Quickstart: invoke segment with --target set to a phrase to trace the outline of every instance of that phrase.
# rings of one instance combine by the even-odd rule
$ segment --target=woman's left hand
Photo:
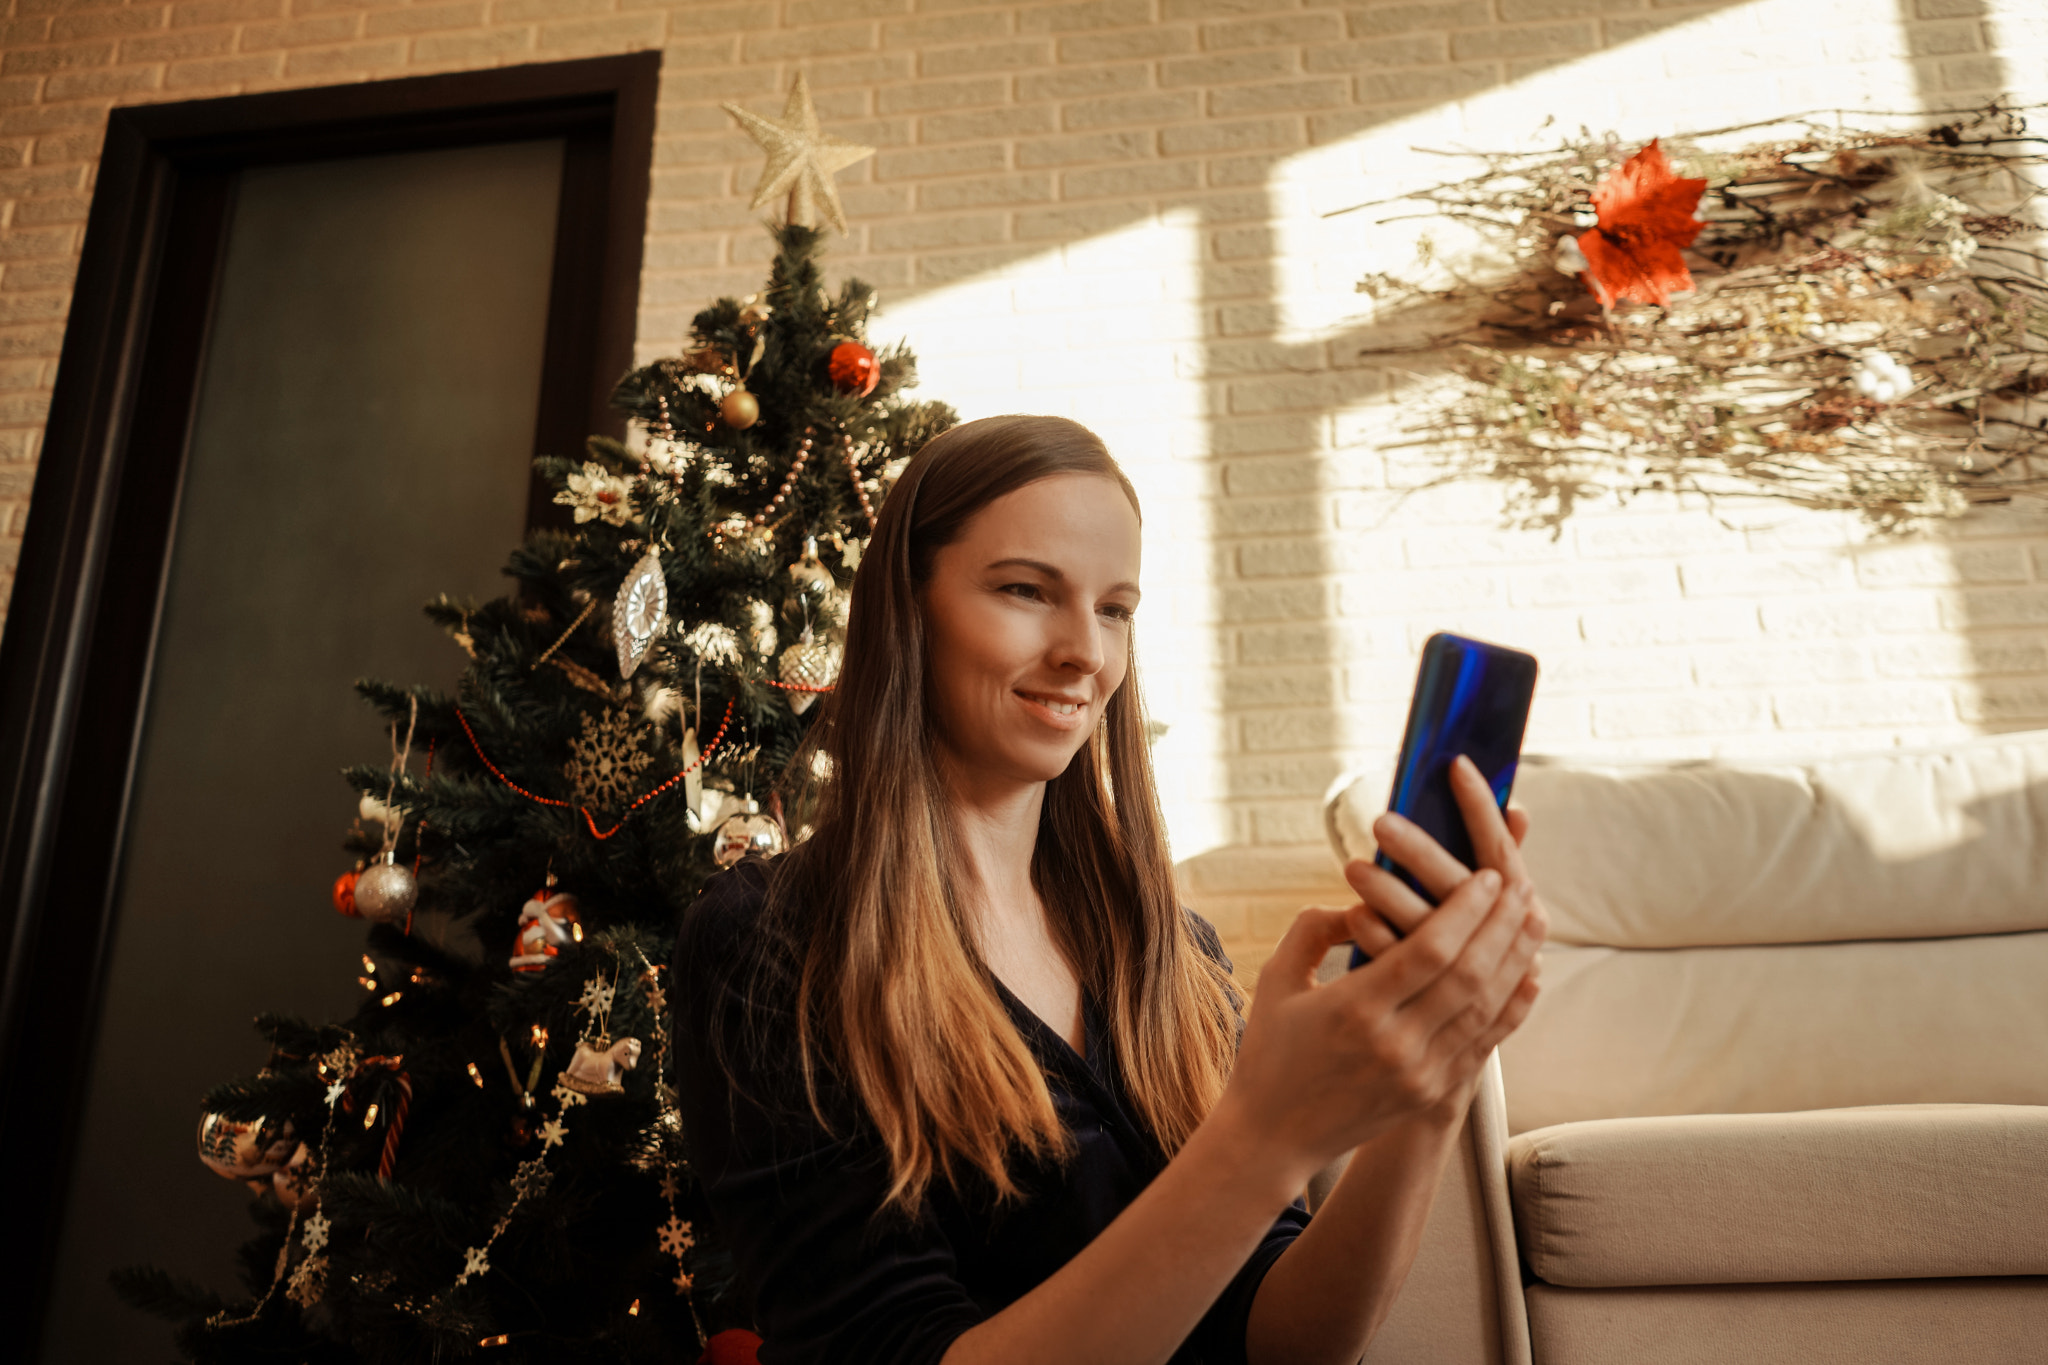
[[[1523,890],[1535,905],[1530,918],[1541,934],[1547,930],[1547,914],[1535,892],[1520,851],[1530,825],[1528,813],[1514,806],[1502,812],[1483,776],[1468,758],[1461,756],[1451,765],[1450,780],[1481,867],[1499,872],[1508,891]],[[1345,866],[1346,878],[1361,899],[1350,911],[1355,943],[1368,955],[1376,957],[1413,932],[1436,907],[1416,894],[1405,882],[1368,860],[1356,859]],[[1439,903],[1478,869],[1466,867],[1416,824],[1389,811],[1376,819],[1372,831],[1380,849],[1417,879]],[[1486,1038],[1480,1061],[1522,1019],[1537,993],[1541,957],[1534,958],[1499,1037]],[[1478,1082],[1477,1067],[1468,1082],[1434,1109],[1447,1118],[1461,1117]]]

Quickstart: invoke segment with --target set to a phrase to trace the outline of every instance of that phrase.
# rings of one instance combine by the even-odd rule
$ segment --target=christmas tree
[[[350,842],[361,861],[334,886],[335,908],[373,921],[359,963],[362,1007],[343,1024],[264,1016],[268,1065],[205,1096],[199,1154],[216,1171],[251,1185],[258,1231],[241,1256],[250,1297],[234,1302],[152,1269],[116,1277],[130,1300],[178,1320],[180,1348],[195,1361],[694,1360],[706,1338],[729,1324],[673,1098],[666,966],[680,915],[708,875],[751,851],[774,854],[790,837],[776,788],[835,674],[850,581],[887,482],[917,448],[957,419],[943,404],[907,402],[915,362],[903,347],[874,354],[863,339],[874,295],[856,280],[829,294],[818,263],[822,236],[805,223],[821,205],[839,219],[827,168],[848,154],[818,136],[800,83],[783,124],[760,122],[793,138],[795,170],[779,185],[775,142],[761,192],[791,205],[764,294],[716,302],[694,318],[692,351],[632,371],[613,396],[646,437],[640,448],[593,437],[583,460],[541,459],[576,527],[532,532],[508,561],[514,591],[484,605],[439,599],[426,610],[469,658],[456,695],[365,680],[356,688],[391,724],[392,757],[347,772],[361,802]]]

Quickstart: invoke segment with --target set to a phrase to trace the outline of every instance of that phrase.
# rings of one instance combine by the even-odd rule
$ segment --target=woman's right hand
[[[1375,830],[1384,848],[1439,899],[1433,909],[1397,878],[1367,863],[1354,862],[1345,871],[1361,901],[1347,911],[1303,910],[1263,970],[1233,1074],[1216,1116],[1241,1126],[1277,1155],[1296,1184],[1333,1159],[1402,1121],[1462,1101],[1493,1047],[1518,1026],[1536,997],[1534,961],[1548,925],[1506,823],[1478,774],[1461,763],[1452,780],[1484,867],[1472,873],[1412,823],[1385,816]],[[1327,950],[1350,940],[1368,947],[1373,961],[1324,986],[1313,979]],[[1386,925],[1408,931],[1397,942]]]

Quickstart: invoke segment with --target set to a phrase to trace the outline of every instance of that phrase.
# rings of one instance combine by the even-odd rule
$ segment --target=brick
[[[1341,764],[1333,754],[1326,751],[1312,755],[1260,757],[1240,756],[1225,765],[1224,795],[1242,797],[1269,797],[1279,795],[1318,797],[1341,772]]]
[[[928,255],[917,260],[916,277],[919,284],[930,286],[945,285],[1001,270],[1030,253],[1025,248],[1011,248]]]
[[[1303,66],[1303,58],[1291,50],[1255,50],[1188,58],[1161,63],[1160,82],[1163,87],[1204,86],[1253,81],[1266,81],[1299,75]]]
[[[1063,112],[1064,127],[1073,131],[1140,125],[1154,126],[1198,118],[1201,113],[1201,95],[1195,91],[1178,94],[1163,93],[1117,96],[1068,104]]]
[[[1159,134],[1162,153],[1170,156],[1193,155],[1261,149],[1287,149],[1301,146],[1304,142],[1303,129],[1298,119],[1274,117],[1225,123],[1212,123],[1165,129]]]
[[[1996,588],[1967,591],[1962,595],[1959,602],[1947,608],[1944,614],[1952,628],[2048,624],[2048,588]]]
[[[1334,72],[1365,68],[1406,67],[1443,63],[1449,59],[1449,35],[1436,33],[1322,45],[1308,49],[1304,55],[1304,67],[1311,72]]]
[[[115,50],[114,44],[106,42],[73,43],[65,46],[21,49],[6,52],[0,60],[0,71],[9,74],[41,74],[93,66],[104,66],[112,60]]]
[[[1501,22],[1509,24],[1580,17],[1618,11],[1641,10],[1644,0],[1499,0],[1499,15]]]
[[[1061,70],[1020,76],[1017,82],[1017,97],[1020,102],[1048,99],[1066,99],[1126,92],[1146,87],[1150,82],[1150,68],[1142,63]]]
[[[50,23],[49,37],[54,41],[63,42],[74,40],[120,37],[159,29],[165,26],[166,10],[161,6],[142,6],[130,9],[82,11],[58,15]]]
[[[1241,414],[1307,409],[1326,410],[1345,405],[1361,397],[1378,395],[1384,392],[1384,382],[1378,373],[1360,371],[1335,371],[1331,372],[1258,377],[1232,381],[1228,386],[1229,411]]]
[[[1874,683],[1862,685],[1838,685],[1822,691],[1782,692],[1774,696],[1772,706],[1779,725],[1790,731],[1834,728],[1851,716],[1858,725],[1942,725],[1956,719],[1955,696],[1948,686],[1938,683]]]
[[[1357,97],[1361,103],[1375,104],[1379,103],[1452,100],[1484,92],[1502,83],[1503,74],[1498,68],[1485,65],[1460,65],[1362,74],[1357,78]]]
[[[282,53],[223,58],[172,64],[165,69],[165,85],[166,89],[184,89],[238,85],[254,80],[273,78],[279,74],[283,63]]]
[[[811,25],[860,18],[885,18],[909,14],[914,8],[913,0],[787,0],[783,21],[786,26]]]
[[[2008,726],[2023,722],[2037,722],[2048,717],[2048,682],[2036,680],[1988,682],[1959,696],[1957,709],[1962,720],[1968,724]]]
[[[1062,193],[1065,198],[1078,199],[1172,193],[1197,187],[1200,183],[1201,166],[1191,161],[1127,164],[1096,170],[1066,172],[1062,178]]]
[[[1687,597],[1764,596],[1845,589],[1854,586],[1853,567],[1838,556],[1796,558],[1755,554],[1688,558],[1679,563],[1679,573]]]
[[[1541,54],[1574,54],[1592,51],[1598,44],[1593,24],[1582,22],[1551,25],[1493,29],[1455,33],[1452,37],[1452,57],[1459,61],[1486,59],[1522,59]]]
[[[1039,172],[933,182],[917,186],[917,203],[921,210],[944,211],[973,207],[1047,202],[1055,198],[1051,174]]]
[[[16,203],[10,222],[10,226],[37,226],[63,224],[78,224],[86,221],[90,205],[90,195],[64,195],[47,198],[21,200]]]
[[[1002,240],[1007,234],[1006,218],[999,214],[977,215],[922,219],[901,223],[881,223],[873,226],[870,235],[871,248],[878,251],[921,250],[930,248],[983,244]]]
[[[0,236],[0,259],[12,261],[35,257],[64,255],[70,252],[75,240],[75,232],[69,228],[49,228],[33,231],[12,230]]]
[[[1957,583],[2018,583],[2030,580],[2028,557],[2023,547],[2012,545],[1916,545],[1884,547],[1856,557],[1856,580],[1867,586],[1881,588],[1920,586],[1945,586]]]
[[[92,129],[43,137],[36,139],[34,159],[38,165],[66,165],[76,162],[97,160],[103,140],[103,129]]]
[[[745,3],[707,9],[691,7],[686,26],[688,36],[693,38],[720,33],[756,31],[775,28],[780,18],[777,6],[749,0]],[[624,0],[620,7],[624,9],[647,7],[669,9],[675,0]]]
[[[156,89],[161,84],[161,71],[153,66],[125,67],[55,73],[47,78],[46,97],[52,100],[64,100],[133,94]]]
[[[1311,44],[1336,40],[1345,36],[1343,19],[1330,11],[1205,25],[1200,29],[1204,49],[1216,51],[1238,48],[1253,48]]]
[[[1027,210],[1018,212],[1014,226],[1014,235],[1021,240],[1078,241],[1097,234],[1113,231],[1128,225],[1135,216],[1127,205],[1099,205]]]
[[[1162,0],[1162,18],[1169,22],[1267,13],[1276,7],[1274,0]]]
[[[1222,700],[1225,707],[1238,708],[1291,705],[1326,706],[1335,701],[1335,686],[1329,668],[1265,668],[1253,669],[1235,668],[1224,670]]]
[[[51,20],[47,18],[0,19],[0,48],[7,49],[37,45],[49,40]]]
[[[32,75],[0,79],[0,106],[33,104],[44,97],[43,93],[44,77]],[[64,73],[48,78],[52,81],[80,76],[101,74],[81,72],[77,73]]]
[[[749,34],[743,42],[743,53],[747,61],[778,61],[807,56],[838,55],[849,51],[879,46],[879,28],[871,22],[791,31],[778,31]]]
[[[1050,40],[1017,40],[927,51],[920,55],[920,66],[926,75],[953,75],[1019,69],[1050,65],[1053,60],[1053,48]]]
[[[485,7],[481,0],[468,0],[464,3],[419,5],[367,14],[363,20],[363,33],[368,37],[423,33],[473,27],[484,23]]]
[[[1016,149],[1016,163],[1021,167],[1043,167],[1082,164],[1090,162],[1135,160],[1150,156],[1154,139],[1150,131],[1129,131],[1070,136],[1020,142]]]
[[[192,58],[224,54],[232,50],[235,34],[231,29],[218,28],[200,31],[187,31],[127,39],[120,44],[119,59],[122,64],[187,60]]]
[[[1489,0],[1427,0],[1423,3],[1384,5],[1350,11],[1347,18],[1348,31],[1352,37],[1373,37],[1417,31],[1437,31],[1490,26],[1493,21]]]
[[[340,73],[378,71],[399,65],[404,59],[406,45],[401,39],[328,48],[294,50],[287,55],[285,70],[291,76],[320,76]]]
[[[1338,717],[1323,709],[1303,709],[1270,713],[1254,713],[1243,717],[1241,723],[1244,749],[1250,752],[1301,752],[1328,751],[1335,748],[1344,738]]]
[[[927,111],[1004,103],[1007,95],[1005,83],[1001,78],[983,76],[959,80],[925,81],[887,88],[877,92],[877,109],[884,114]]]
[[[949,43],[988,40],[1007,36],[1012,32],[1011,15],[1004,13],[964,13],[960,14],[921,16],[917,18],[887,22],[882,25],[882,40],[885,46],[907,46],[928,47]]]
[[[1241,87],[1229,87],[1211,91],[1208,96],[1208,109],[1213,116],[1224,118],[1289,110],[1319,109],[1348,102],[1351,92],[1347,82],[1337,79],[1311,79]]]
[[[1865,638],[1887,633],[1931,632],[1941,626],[1942,600],[1934,593],[1865,593],[1785,603],[1765,601],[1761,609],[1763,627],[1770,636],[1787,639],[1842,638]]]
[[[411,53],[413,62],[425,64],[448,64],[491,61],[531,51],[534,45],[533,29],[525,27],[508,27],[474,33],[440,33],[423,35],[413,38]]]
[[[283,17],[285,10],[285,0],[181,0],[171,6],[170,23],[171,28],[199,28],[243,23]]]
[[[53,321],[65,318],[71,298],[68,293],[39,293],[0,294],[0,324]]]
[[[1509,578],[1509,600],[1513,605],[1556,606],[1673,600],[1680,595],[1678,576],[1669,564],[1645,565],[1588,565],[1554,566],[1521,570]]]
[[[56,356],[61,348],[64,331],[63,325],[29,326],[0,329],[0,355],[15,356]]]
[[[42,260],[29,264],[9,265],[0,289],[13,290],[55,287],[69,287],[75,262]],[[50,189],[71,190],[81,188],[85,179],[85,167],[75,166],[44,172],[20,172],[0,173],[0,194],[12,197],[8,187],[20,180],[36,176],[47,177]],[[5,243],[19,233],[15,232],[0,238],[0,256],[8,255]],[[45,254],[55,255],[66,250],[63,246],[51,245]],[[69,241],[68,234],[60,238],[45,239],[49,241]],[[34,252],[20,252],[16,256],[38,255]]]
[[[1027,8],[1017,14],[1017,28],[1020,33],[1069,33],[1089,30],[1150,25],[1152,21],[1152,0],[1084,0],[1084,3]]]
[[[1195,49],[1196,39],[1192,29],[1154,27],[1123,32],[1064,37],[1059,42],[1059,57],[1062,62],[1081,64],[1107,61],[1155,58],[1190,52]]]
[[[877,177],[908,178],[960,174],[1003,169],[1008,161],[1007,150],[1001,144],[971,144],[963,146],[924,147],[884,150],[873,161]]]
[[[1739,602],[1697,602],[1680,606],[1660,604],[1602,607],[1583,612],[1581,619],[1585,639],[1593,645],[1612,648],[1750,640],[1759,633],[1758,610],[1754,604]]]
[[[537,32],[536,45],[539,50],[559,55],[608,52],[656,45],[662,40],[667,26],[665,17],[659,14],[629,15],[541,24]]]
[[[361,18],[354,15],[332,15],[277,23],[254,24],[243,27],[239,41],[240,50],[246,52],[340,43],[357,36]]]
[[[1803,684],[1869,681],[1877,673],[1872,651],[1859,641],[1777,649],[1706,649],[1698,651],[1691,667],[1698,684],[1711,688],[1771,688]]]
[[[1266,536],[1327,530],[1330,519],[1323,499],[1315,495],[1271,498],[1237,498],[1218,504],[1214,509],[1214,532],[1220,536]]]
[[[1915,57],[1944,57],[1983,51],[1985,45],[1981,23],[1965,20],[1950,23],[1906,25],[1902,30],[1908,55]]]
[[[1766,697],[1759,695],[1715,691],[1664,697],[1596,699],[1592,705],[1593,734],[1602,738],[1630,739],[1709,734],[1726,734],[1770,729],[1773,717]]]
[[[1914,14],[1921,19],[1938,19],[1976,17],[1987,17],[1991,12],[1991,0],[1914,0]]]
[[[921,120],[919,131],[924,142],[939,142],[1021,136],[1055,131],[1057,124],[1056,110],[1049,106],[1003,108],[958,114],[927,115]]]

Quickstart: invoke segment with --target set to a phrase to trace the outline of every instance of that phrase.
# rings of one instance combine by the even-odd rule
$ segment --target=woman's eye
[[[1134,619],[1134,609],[1120,604],[1104,604],[1100,609],[1104,614],[1117,621],[1127,623]]]
[[[1020,583],[1005,584],[1000,590],[1005,593],[1013,594],[1031,600],[1036,600],[1043,596],[1036,584]]]

